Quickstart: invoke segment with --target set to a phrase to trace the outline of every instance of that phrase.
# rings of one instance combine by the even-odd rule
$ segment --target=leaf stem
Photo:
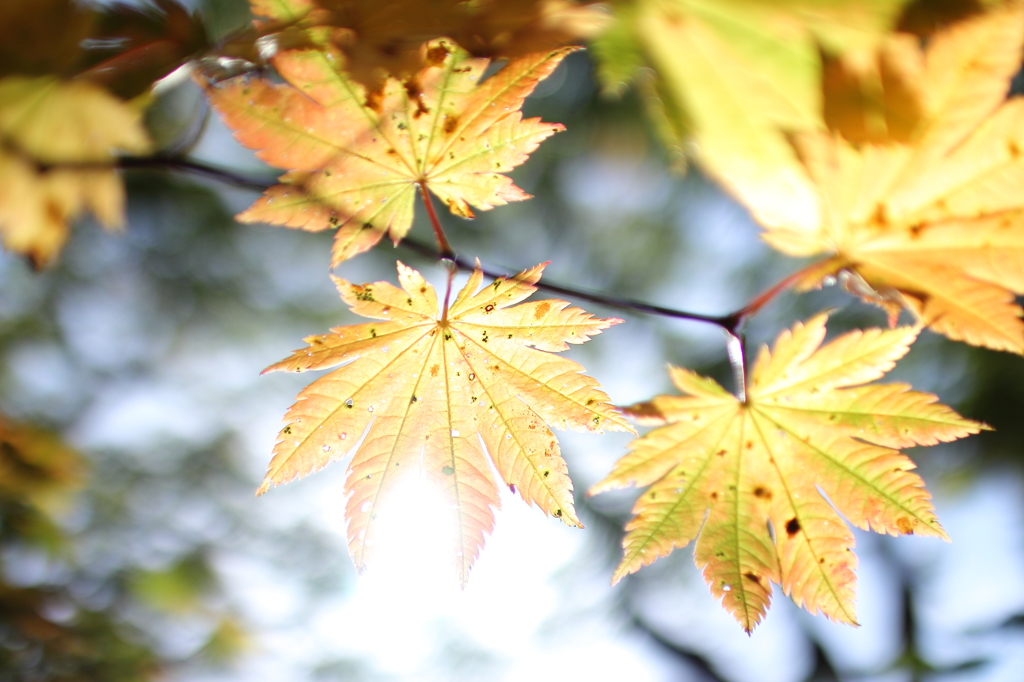
[[[453,259],[456,255],[447,240],[442,228],[431,197],[425,185],[422,181],[419,185],[422,198],[432,225],[438,245],[438,257],[444,259]]]
[[[815,261],[815,262],[791,274],[769,288],[757,296],[742,308],[733,314],[740,318],[745,318],[750,317],[757,313],[762,307],[772,300],[775,296],[789,288],[805,277],[809,273],[821,267],[822,261]]]
[[[450,302],[450,298],[454,277],[459,268],[453,259],[445,259],[442,260],[446,267],[448,273],[446,285],[446,289],[442,311],[441,323],[446,323]]]
[[[734,333],[726,330],[727,339],[726,344],[727,356],[733,371],[735,386],[735,393],[740,402],[746,403],[747,381],[745,343],[745,336],[741,333]]]

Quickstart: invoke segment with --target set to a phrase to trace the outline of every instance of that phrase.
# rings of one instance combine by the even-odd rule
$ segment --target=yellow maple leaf
[[[247,222],[265,222],[314,231],[337,227],[332,260],[333,266],[372,247],[388,232],[396,245],[411,228],[416,191],[432,191],[458,216],[473,217],[471,207],[484,210],[530,197],[503,174],[525,161],[540,142],[565,127],[534,118],[523,120],[519,109],[527,95],[575,48],[526,55],[511,62],[478,86],[488,61],[468,58],[448,41],[439,41],[430,47],[431,63],[413,82],[388,79],[379,99],[372,98],[345,73],[342,55],[332,51],[306,50],[283,53],[274,64],[291,85],[278,86],[262,80],[237,82],[211,89],[210,98],[238,139],[270,164],[291,170],[238,219]]]
[[[9,76],[0,80],[0,231],[5,248],[29,256],[38,266],[47,263],[58,253],[67,237],[67,223],[88,208],[108,227],[119,227],[123,220],[124,191],[120,180],[113,169],[73,166],[111,163],[117,150],[139,153],[148,150],[148,138],[141,124],[140,112],[88,81],[63,81],[50,77]]]
[[[695,559],[713,593],[749,633],[768,611],[773,581],[800,606],[843,623],[856,624],[854,605],[855,573],[854,538],[843,517],[858,528],[893,534],[929,535],[947,539],[911,460],[895,449],[951,441],[988,427],[962,418],[929,394],[914,392],[906,384],[862,385],[881,377],[905,354],[920,329],[852,331],[824,345],[826,314],[781,334],[771,352],[764,347],[752,372],[745,403],[711,380],[679,368],[669,368],[674,383],[687,397],[663,396],[625,410],[643,422],[668,424],[637,439],[609,476],[590,489],[590,494],[628,486],[651,486],[639,497],[623,543],[625,554],[614,576],[615,582],[696,539]]]
[[[379,528],[377,518],[389,492],[410,476],[420,476],[436,485],[452,505],[457,537],[452,553],[463,584],[493,522],[493,509],[500,504],[491,464],[504,481],[526,501],[574,526],[581,526],[574,512],[571,481],[550,426],[595,432],[632,429],[577,363],[552,354],[587,339],[621,320],[596,318],[557,299],[517,304],[534,292],[544,266],[531,268],[510,279],[500,278],[479,291],[483,274],[475,270],[451,307],[446,302],[439,316],[435,290],[416,271],[398,263],[400,289],[384,281],[360,286],[336,278],[337,288],[354,313],[379,321],[333,329],[331,334],[307,337],[308,346],[265,370],[304,371],[343,365],[305,388],[288,413],[260,492],[317,470],[352,452],[346,487],[349,549],[358,568],[367,566]]]
[[[906,70],[920,73],[921,119],[905,144],[853,146],[837,135],[807,134],[796,136],[795,144],[819,201],[818,216],[808,227],[783,204],[766,198],[759,188],[738,187],[738,194],[767,228],[764,238],[781,251],[796,256],[827,254],[831,257],[801,281],[804,288],[819,284],[822,278],[842,270],[853,291],[887,308],[894,319],[902,306],[911,308],[927,326],[958,341],[1024,354],[1024,325],[1013,295],[1024,293],[1024,129],[1024,98],[1005,99],[1010,81],[1019,68],[1024,40],[1024,3],[1014,2],[935,35],[925,53],[904,51]]]

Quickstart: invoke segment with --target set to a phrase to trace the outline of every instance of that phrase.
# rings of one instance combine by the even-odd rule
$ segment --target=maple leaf
[[[474,57],[515,58],[532,52],[549,51],[557,47],[594,37],[609,24],[610,17],[592,1],[580,2],[569,0],[480,0],[470,3],[460,0],[438,0],[428,3],[414,0],[249,0],[260,33],[274,36],[279,45],[291,48],[303,46],[334,47],[345,55],[350,77],[373,90],[378,89],[387,74],[406,80],[429,64],[429,55],[421,48],[424,42],[441,38],[452,40]]]
[[[662,396],[624,410],[646,423],[668,423],[633,442],[631,450],[589,494],[632,485],[651,487],[639,497],[623,543],[625,554],[614,576],[615,582],[696,539],[695,559],[713,593],[749,633],[768,611],[772,581],[812,614],[820,611],[833,620],[856,625],[854,605],[855,570],[854,537],[840,513],[855,527],[893,534],[929,535],[947,539],[912,462],[895,448],[951,441],[988,427],[961,417],[928,394],[911,391],[907,384],[863,385],[882,376],[905,354],[920,329],[852,331],[823,346],[826,315],[822,314],[781,334],[771,352],[765,346],[755,364],[744,404],[711,379],[671,366],[672,380],[687,397]]]
[[[795,136],[795,144],[819,204],[812,223],[762,194],[764,188],[736,186],[739,196],[766,227],[765,240],[780,250],[794,256],[830,255],[801,282],[803,289],[818,285],[823,277],[842,271],[851,291],[886,308],[894,320],[904,306],[911,309],[927,326],[955,340],[1024,354],[1024,329],[1013,293],[1024,293],[1024,195],[1019,190],[1024,178],[1024,98],[1005,99],[1011,80],[1019,68],[1024,34],[1024,3],[1014,2],[933,36],[926,52],[904,50],[905,62],[892,61],[889,67],[916,74],[922,98],[920,120],[905,144],[854,146],[835,135],[809,133]]]
[[[493,522],[493,509],[500,505],[491,464],[505,482],[526,501],[574,526],[581,526],[574,512],[571,481],[550,426],[595,432],[632,429],[577,363],[552,354],[587,339],[621,320],[596,318],[557,299],[517,304],[534,292],[544,266],[531,268],[510,279],[499,278],[479,291],[483,275],[476,269],[454,303],[439,314],[435,289],[416,271],[398,263],[400,289],[386,282],[358,285],[334,278],[342,297],[355,313],[378,321],[333,329],[331,334],[307,337],[308,346],[265,370],[304,371],[343,365],[305,388],[288,413],[260,492],[317,470],[353,451],[346,485],[349,550],[360,570],[368,564],[379,527],[376,519],[390,491],[409,476],[421,476],[435,484],[452,504],[458,538],[452,552],[463,584]]]
[[[118,227],[123,221],[124,189],[116,173],[112,168],[74,168],[76,164],[101,164],[112,162],[116,149],[139,153],[146,151],[150,143],[141,124],[141,112],[88,81],[64,81],[51,77],[9,76],[0,80],[0,231],[5,248],[29,256],[35,264],[42,265],[50,261],[60,249],[67,237],[67,222],[86,209],[90,210],[108,227]],[[56,167],[40,169],[39,165]]]
[[[815,197],[787,137],[790,132],[822,129],[821,50],[834,55],[867,48],[880,40],[905,0],[878,0],[854,3],[831,0],[643,0],[616,4],[618,23],[597,40],[596,52],[605,64],[602,71],[608,83],[630,78],[638,66],[651,65],[657,76],[657,86],[648,94],[655,110],[663,109],[671,130],[670,147],[693,140],[700,165],[727,187],[743,186],[748,193],[758,192],[767,213],[773,204],[786,207],[786,218],[800,217],[807,225],[814,217]]]
[[[432,62],[412,84],[389,78],[379,99],[367,100],[366,90],[347,77],[340,53],[316,50],[292,51],[279,56],[274,64],[291,85],[274,85],[262,80],[237,82],[210,90],[210,99],[243,144],[257,150],[263,161],[290,171],[238,219],[247,222],[265,222],[314,231],[337,227],[331,265],[371,248],[387,231],[396,245],[410,229],[417,190],[432,191],[458,216],[473,217],[472,207],[483,210],[530,197],[503,174],[525,161],[540,142],[565,127],[534,118],[523,120],[519,110],[526,96],[575,48],[531,54],[512,61],[478,86],[488,61],[470,59],[446,40],[431,46]]]

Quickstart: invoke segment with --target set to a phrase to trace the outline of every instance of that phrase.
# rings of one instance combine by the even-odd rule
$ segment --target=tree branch
[[[741,400],[745,400],[746,367],[745,342],[741,329],[745,321],[781,292],[789,288],[819,264],[815,263],[787,277],[753,299],[741,309],[725,315],[711,315],[669,308],[631,299],[569,287],[542,280],[535,285],[540,289],[626,311],[638,312],[716,325],[726,331],[728,356],[736,379],[736,394]],[[165,169],[201,175],[228,184],[256,191],[264,191],[274,181],[245,175],[237,172],[187,158],[157,155],[148,157],[121,157],[116,160],[115,167],[125,169]],[[421,186],[424,202],[439,246],[435,248],[408,236],[403,239],[400,245],[423,256],[440,261],[447,261],[462,270],[471,271],[477,267],[475,263],[458,256],[446,240],[436,213],[425,188]],[[503,277],[508,275],[482,268],[481,272],[490,277]],[[95,167],[99,164],[78,164],[77,167]],[[39,166],[44,171],[50,167]]]

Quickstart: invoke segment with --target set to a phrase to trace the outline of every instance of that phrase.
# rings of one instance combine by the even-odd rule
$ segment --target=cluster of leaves
[[[491,529],[499,499],[495,475],[526,501],[576,527],[571,481],[551,428],[633,430],[623,415],[663,426],[638,439],[594,493],[623,486],[649,486],[635,506],[616,580],[696,539],[696,558],[712,591],[748,632],[764,617],[774,582],[806,609],[855,624],[853,536],[845,522],[881,533],[945,536],[913,464],[898,448],[955,440],[984,428],[902,384],[875,385],[926,327],[966,343],[1024,354],[1024,327],[1013,295],[1024,293],[1024,162],[1020,100],[1005,98],[1024,46],[1024,2],[943,3],[943,11],[902,0],[864,2],[648,0],[612,4],[613,13],[567,0],[462,1],[252,0],[254,28],[226,46],[265,66],[231,79],[209,59],[196,77],[237,139],[284,173],[239,219],[313,231],[335,229],[332,267],[373,247],[386,233],[397,245],[411,228],[418,193],[434,228],[440,257],[455,258],[434,210],[432,195],[461,217],[530,197],[506,175],[562,125],[521,118],[522,102],[582,39],[593,38],[609,86],[632,79],[648,94],[651,112],[670,144],[693,143],[695,161],[751,210],[771,245],[790,256],[825,256],[737,313],[712,320],[732,333],[771,296],[789,285],[806,290],[836,275],[850,291],[887,309],[892,327],[906,310],[919,325],[851,332],[824,345],[825,315],[781,333],[772,351],[763,350],[736,395],[686,369],[669,370],[683,397],[662,396],[620,411],[578,365],[555,354],[621,321],[593,317],[561,300],[522,302],[537,289],[543,265],[484,284],[479,266],[452,303],[453,259],[443,299],[419,273],[399,263],[399,285],[335,283],[352,311],[373,321],[306,338],[307,346],[267,370],[337,369],[308,386],[288,413],[260,493],[351,455],[346,485],[349,548],[360,569],[370,560],[381,506],[400,482],[415,474],[434,482],[450,503],[457,537],[451,555],[463,582]],[[7,246],[43,262],[60,247],[67,219],[86,207],[111,224],[120,217],[120,185],[109,168],[73,168],[112,159],[113,150],[142,151],[146,144],[128,93],[91,78],[110,69],[68,67],[73,78],[0,73],[0,187],[27,186],[15,200],[0,195],[0,224]],[[189,48],[157,61],[160,76],[196,50],[190,41]],[[76,51],[86,30],[69,21]],[[489,58],[507,60],[493,74]]]
[[[119,228],[123,222],[124,188],[111,166],[118,152],[141,154],[152,148],[141,118],[153,82],[174,70],[207,43],[202,24],[175,2],[163,0],[145,11],[119,4],[105,9],[82,6],[72,0],[44,0],[40,2],[9,2],[0,7],[0,236],[6,248],[26,255],[38,266],[47,264],[59,251],[66,240],[69,221],[90,210],[107,228]]]

